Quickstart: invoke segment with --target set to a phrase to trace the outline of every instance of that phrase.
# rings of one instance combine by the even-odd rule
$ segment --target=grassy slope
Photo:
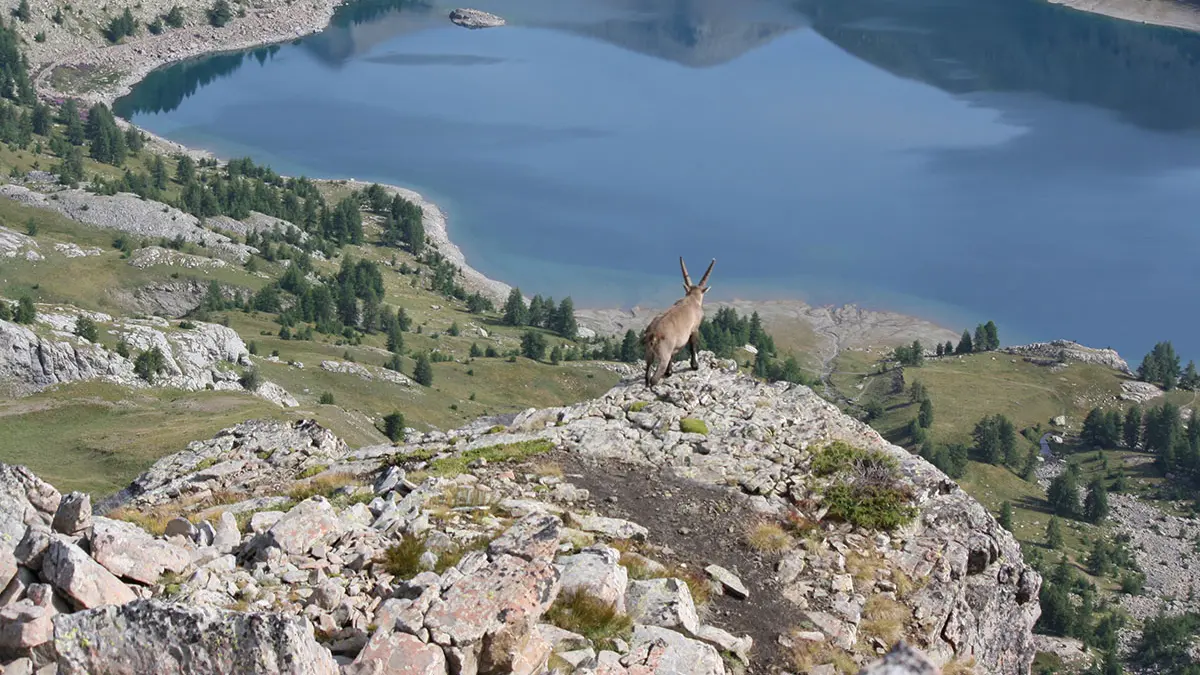
[[[871,425],[896,443],[911,445],[904,429],[917,414],[918,405],[910,402],[907,387],[915,380],[925,384],[935,412],[930,438],[936,443],[971,443],[971,432],[978,419],[999,412],[1009,417],[1019,429],[1040,425],[1044,431],[1076,434],[1087,412],[1098,404],[1107,409],[1121,407],[1114,399],[1119,393],[1123,374],[1100,366],[1073,363],[1059,373],[1004,354],[979,354],[928,360],[922,367],[905,369],[905,392],[893,393],[893,372],[875,374],[878,355],[853,350],[839,356],[833,382],[844,395],[862,402],[875,397],[884,404],[885,413]],[[1043,490],[1006,468],[972,461],[959,484],[997,516],[1004,500],[1014,505],[1014,533],[1027,551],[1034,547],[1044,548],[1045,532],[1050,516]],[[1099,455],[1108,461],[1107,472],[1094,451],[1075,454],[1070,458],[1081,465],[1084,485],[1096,477],[1109,477],[1122,465],[1135,491],[1145,496],[1161,477],[1146,453],[1107,449]],[[1063,520],[1065,549],[1074,560],[1081,561],[1092,539],[1102,530],[1086,523]],[[1190,392],[1172,392],[1167,396],[1176,403],[1190,404],[1195,396]],[[1050,420],[1059,415],[1068,417],[1068,429],[1054,429]]]
[[[405,335],[404,373],[411,375],[415,354],[436,349],[462,362],[434,363],[434,387],[404,386],[321,370],[321,360],[350,360],[379,367],[390,357],[382,334],[367,335],[359,345],[348,345],[338,336],[316,336],[316,341],[281,340],[272,315],[231,311],[223,316],[246,342],[256,341],[260,356],[254,359],[265,378],[284,386],[297,397],[301,407],[285,411],[246,393],[147,390],[132,392],[100,383],[77,383],[0,404],[0,461],[24,463],[62,489],[84,489],[100,495],[121,487],[156,458],[245,419],[314,417],[355,446],[386,441],[374,425],[379,417],[398,409],[415,428],[452,428],[483,415],[570,403],[598,396],[615,384],[618,376],[595,363],[551,365],[523,359],[485,358],[468,360],[472,343],[504,352],[518,346],[521,330],[499,325],[496,316],[471,315],[459,304],[424,289],[424,282],[391,269],[392,261],[418,266],[407,252],[368,245],[346,248],[347,254],[384,263],[385,303],[408,312],[414,328]],[[37,240],[46,260],[35,262],[7,258],[0,276],[0,294],[11,299],[27,293],[39,302],[71,304],[120,316],[132,313],[115,289],[129,290],[155,281],[192,278],[255,290],[267,281],[234,266],[215,270],[192,270],[161,266],[139,271],[110,246],[116,233],[75,222],[55,213],[0,198],[0,223],[22,233],[31,219],[37,226]],[[68,260],[52,248],[59,241],[103,248],[103,255]],[[0,168],[32,168],[32,153],[0,149]],[[341,185],[324,184],[328,199],[338,199],[347,192]],[[320,271],[333,272],[341,259],[315,263]],[[274,277],[282,268],[260,260],[259,269]],[[317,400],[323,392],[333,393],[336,405],[320,405]],[[112,348],[115,340],[102,325],[101,342]],[[455,322],[463,332],[457,338],[444,333]],[[137,169],[148,161],[144,153],[130,162]],[[369,221],[366,227],[369,241],[379,233]],[[43,156],[36,161],[45,169],[54,159]],[[264,358],[275,350],[281,363]],[[287,365],[288,360],[304,363],[303,369]],[[113,167],[88,166],[110,174]],[[550,345],[564,341],[549,334]]]

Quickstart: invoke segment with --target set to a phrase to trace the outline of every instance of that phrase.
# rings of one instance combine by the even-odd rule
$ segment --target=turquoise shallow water
[[[695,269],[716,256],[713,297],[798,297],[814,302],[848,302],[907,311],[955,325],[995,319],[1006,341],[1066,337],[1138,357],[1159,339],[1172,339],[1186,356],[1200,352],[1196,213],[1200,210],[1200,36],[1114,21],[1034,0],[802,0],[489,0],[484,8],[510,19],[504,29],[467,31],[443,19],[452,5],[364,1],[342,9],[329,30],[294,43],[178,64],[153,74],[117,105],[119,113],[164,136],[228,156],[250,155],[287,173],[381,181],[413,186],[444,206],[453,236],[479,270],[536,292],[595,306],[663,302],[678,294],[677,255],[686,255]]]

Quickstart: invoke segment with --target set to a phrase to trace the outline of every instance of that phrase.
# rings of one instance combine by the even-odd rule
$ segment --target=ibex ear
[[[685,282],[683,286],[685,290],[685,294],[690,292],[692,286]]]

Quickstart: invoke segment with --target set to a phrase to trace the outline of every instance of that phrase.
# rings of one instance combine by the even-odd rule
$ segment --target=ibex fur
[[[647,386],[654,386],[665,376],[670,376],[673,357],[686,344],[690,349],[692,370],[698,370],[698,330],[704,317],[702,304],[704,294],[710,289],[706,284],[715,263],[713,259],[698,285],[692,283],[682,256],[680,262],[684,282],[685,296],[652,320],[645,330],[642,337],[646,363],[645,382]]]

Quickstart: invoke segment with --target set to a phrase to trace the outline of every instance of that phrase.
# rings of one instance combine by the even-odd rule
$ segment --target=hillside
[[[888,349],[851,350],[839,355],[832,380],[848,411],[871,418],[871,425],[890,440],[930,458],[955,476],[958,483],[1000,519],[1008,509],[1011,529],[1027,558],[1048,577],[1053,576],[1079,601],[1086,597],[1096,614],[1074,626],[1057,620],[1043,621],[1041,632],[1079,637],[1082,642],[1042,640],[1039,647],[1059,653],[1073,665],[1047,655],[1046,672],[1080,672],[1090,660],[1103,660],[1105,649],[1114,648],[1131,672],[1155,672],[1137,663],[1140,627],[1160,613],[1185,617],[1200,611],[1195,588],[1200,584],[1200,569],[1190,561],[1200,536],[1200,520],[1187,466],[1165,468],[1163,454],[1146,435],[1155,411],[1172,405],[1179,418],[1175,443],[1185,458],[1193,438],[1191,413],[1197,406],[1197,391],[1181,389],[1167,391],[1133,377],[1127,364],[1114,351],[1090,349],[1066,341],[1000,349],[996,351],[926,358],[919,367],[898,367]],[[993,461],[981,455],[979,422],[998,415],[1011,422],[1015,461]],[[1101,442],[1089,441],[1088,420],[1112,413],[1121,416],[1124,438]],[[1066,472],[1074,472],[1079,511],[1067,514],[1053,500],[1052,480]],[[1095,484],[1106,490],[1107,513],[1094,520],[1082,511]],[[1124,421],[1135,407],[1145,415],[1130,446]],[[931,423],[921,428],[919,420],[923,400],[930,402]],[[1047,534],[1057,527],[1060,541]]]
[[[376,672],[374,663],[422,663],[422,672],[617,673],[855,672],[901,637],[937,661],[993,673],[1024,673],[1034,655],[1029,629],[1038,616],[1038,575],[1021,563],[1014,539],[944,475],[841,413],[803,386],[762,384],[706,354],[699,372],[686,371],[655,392],[628,381],[596,400],[574,406],[527,411],[504,422],[484,419],[455,431],[414,434],[402,444],[352,448],[315,422],[245,422],[162,460],[94,512],[85,494],[64,495],[16,467],[3,467],[4,531],[16,550],[1,547],[25,599],[3,612],[17,612],[22,652],[37,665],[54,661],[63,672],[229,672],[351,672]],[[850,512],[837,495],[847,490],[881,497],[873,512]],[[239,635],[237,651],[226,648],[222,635]],[[163,647],[195,639],[185,653]],[[701,420],[704,433],[677,431]],[[872,467],[868,476],[856,474],[853,461]],[[30,582],[38,568],[49,586]]]

